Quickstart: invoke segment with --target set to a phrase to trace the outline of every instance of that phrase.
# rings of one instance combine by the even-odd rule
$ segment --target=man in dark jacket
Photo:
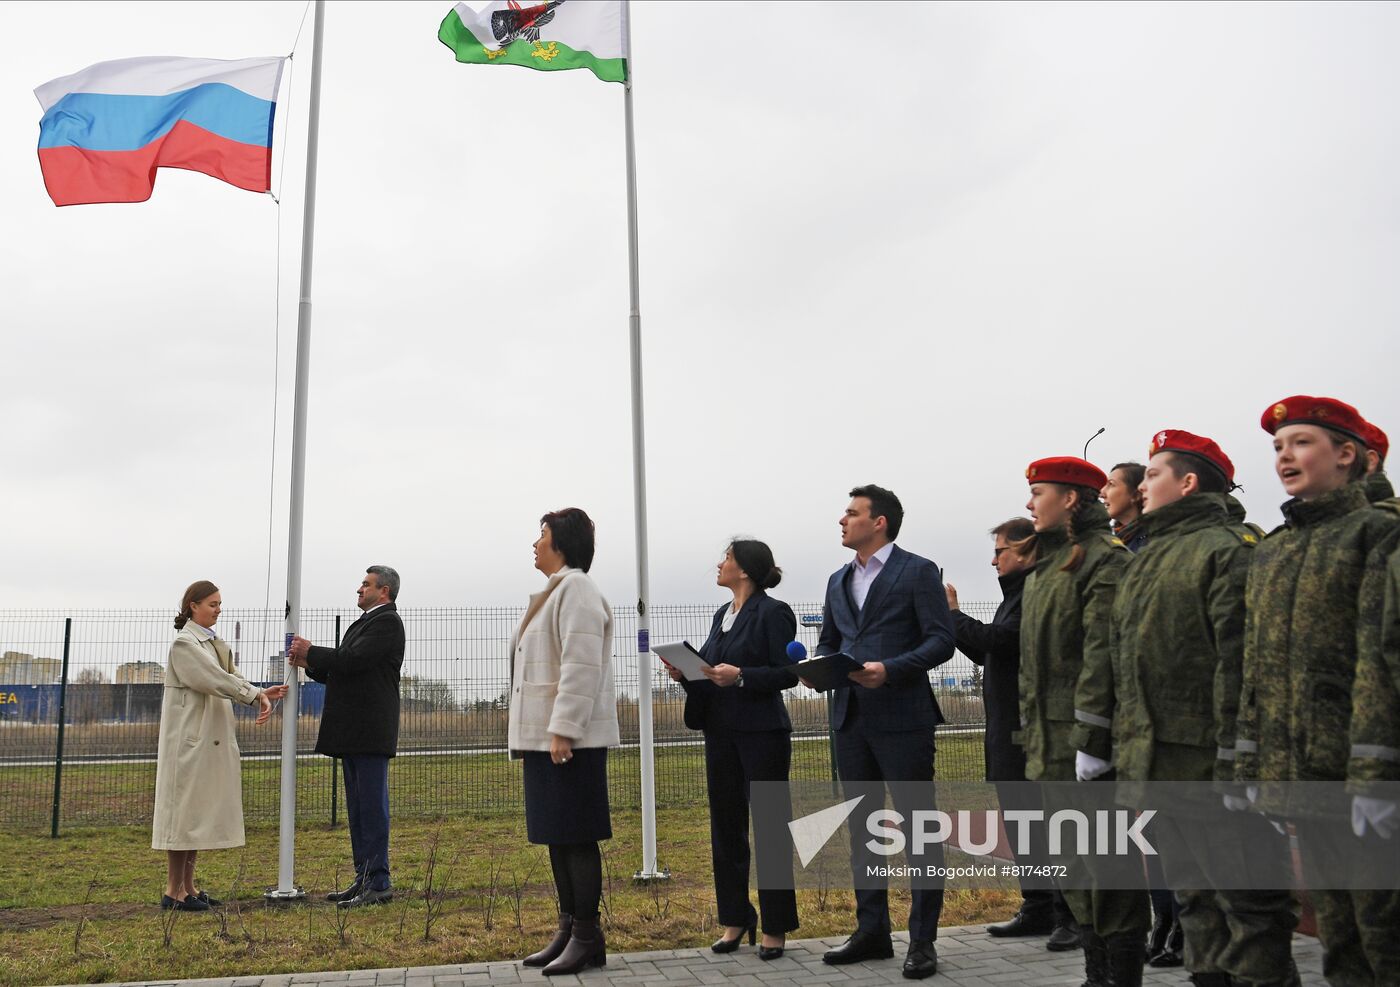
[[[894,781],[927,785],[927,807],[913,792],[919,785],[895,785],[890,789],[895,809],[908,821],[916,809],[931,808],[936,724],[944,722],[930,685],[929,670],[952,658],[955,638],[939,569],[930,561],[895,546],[904,513],[897,497],[887,489],[868,484],[851,490],[851,501],[840,521],[843,545],[856,556],[829,578],[819,650],[821,654],[845,653],[863,664],[835,688],[832,716],[838,769],[847,798],[869,794],[883,801],[885,785]],[[852,825],[852,868],[856,883],[857,929],[844,945],[825,953],[823,961],[834,966],[893,956],[887,888],[872,878],[875,859],[858,828]],[[915,885],[911,891],[910,945],[902,971],[905,978],[922,979],[937,972],[935,941],[943,897],[943,888]],[[940,843],[927,853],[926,866],[942,864]]]
[[[1019,554],[1015,546],[1035,534],[1034,523],[1025,518],[1013,518],[990,530],[994,540],[993,562],[1004,597],[990,624],[981,622],[960,610],[956,586],[945,582],[946,597],[954,620],[957,648],[981,668],[985,725],[984,740],[985,779],[990,782],[1021,783],[997,786],[1003,808],[1040,808],[1039,804],[1022,806],[1018,798],[1027,792],[1025,751],[1012,737],[1019,729],[1019,681],[1021,602],[1025,579],[1034,562],[1033,556]],[[1023,902],[1017,914],[1008,922],[987,927],[993,937],[1019,937],[1052,933],[1047,947],[1055,952],[1079,948],[1079,934],[1063,898],[1043,880],[1028,877],[1021,879]]]
[[[316,751],[342,760],[355,879],[349,888],[326,895],[342,907],[378,904],[393,899],[388,859],[389,832],[388,761],[396,754],[400,700],[400,672],[405,652],[405,632],[395,604],[400,584],[398,572],[386,566],[375,565],[368,568],[356,596],[363,615],[347,629],[338,648],[317,647],[304,637],[293,636],[288,663],[306,670],[309,678],[327,685]]]

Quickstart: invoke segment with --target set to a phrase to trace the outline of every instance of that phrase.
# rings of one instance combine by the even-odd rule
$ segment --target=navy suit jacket
[[[686,693],[684,721],[691,729],[745,731],[792,730],[781,692],[798,684],[785,647],[796,638],[796,618],[790,606],[758,590],[745,602],[728,633],[721,632],[722,621],[731,604],[720,607],[713,617],[710,635],[698,652],[712,664],[730,664],[743,669],[743,686],[720,687],[709,681],[683,682]]]
[[[871,690],[845,679],[835,690],[832,726],[839,731],[845,724],[854,699],[862,729],[869,732],[892,732],[934,728],[944,721],[932,691],[928,671],[952,658],[955,650],[955,631],[939,569],[930,561],[896,547],[871,585],[863,608],[857,612],[848,588],[854,563],[848,563],[830,577],[826,594],[818,654],[845,652],[861,662],[881,661],[887,669],[886,684]]]
[[[337,648],[313,646],[308,650],[307,677],[326,685],[316,751],[329,756],[372,755],[395,757],[399,727],[400,699],[400,674],[405,654],[405,629],[392,601],[357,619],[345,632]]]

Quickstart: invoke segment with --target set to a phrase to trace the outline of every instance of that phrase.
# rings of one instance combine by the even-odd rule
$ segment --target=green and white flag
[[[458,2],[442,23],[437,37],[453,51],[459,63],[510,64],[548,71],[588,68],[602,81],[627,82],[626,19],[623,0],[545,0],[535,3],[512,0],[494,0],[478,10],[464,2]]]

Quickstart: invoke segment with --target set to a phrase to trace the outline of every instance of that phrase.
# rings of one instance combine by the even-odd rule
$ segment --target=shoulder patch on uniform
[[[1245,544],[1256,544],[1259,540],[1258,536],[1251,532],[1236,532]]]
[[[1124,542],[1116,536],[1110,536],[1109,540],[1110,544],[1115,546],[1122,547],[1126,547]]]

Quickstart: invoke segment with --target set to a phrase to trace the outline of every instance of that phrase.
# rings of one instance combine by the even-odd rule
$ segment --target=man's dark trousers
[[[913,850],[909,839],[914,810],[934,809],[933,785],[935,745],[933,728],[891,732],[865,731],[857,697],[852,695],[845,723],[835,734],[837,762],[845,799],[868,795],[850,819],[852,871],[855,885],[857,924],[860,932],[890,934],[887,879],[869,877],[867,867],[895,865],[899,857],[885,857],[871,852],[865,844],[872,839],[862,822],[867,814],[880,806],[884,781],[902,782],[892,792],[893,807],[905,821],[906,853]],[[910,940],[935,940],[943,901],[943,886],[930,887],[928,878],[913,877],[909,929]],[[945,861],[941,842],[926,849],[916,864],[922,868],[941,867]]]
[[[349,832],[352,846],[352,856],[357,878],[367,890],[388,890],[391,886],[388,858],[389,839],[388,757],[379,755],[348,755],[342,758]]]

